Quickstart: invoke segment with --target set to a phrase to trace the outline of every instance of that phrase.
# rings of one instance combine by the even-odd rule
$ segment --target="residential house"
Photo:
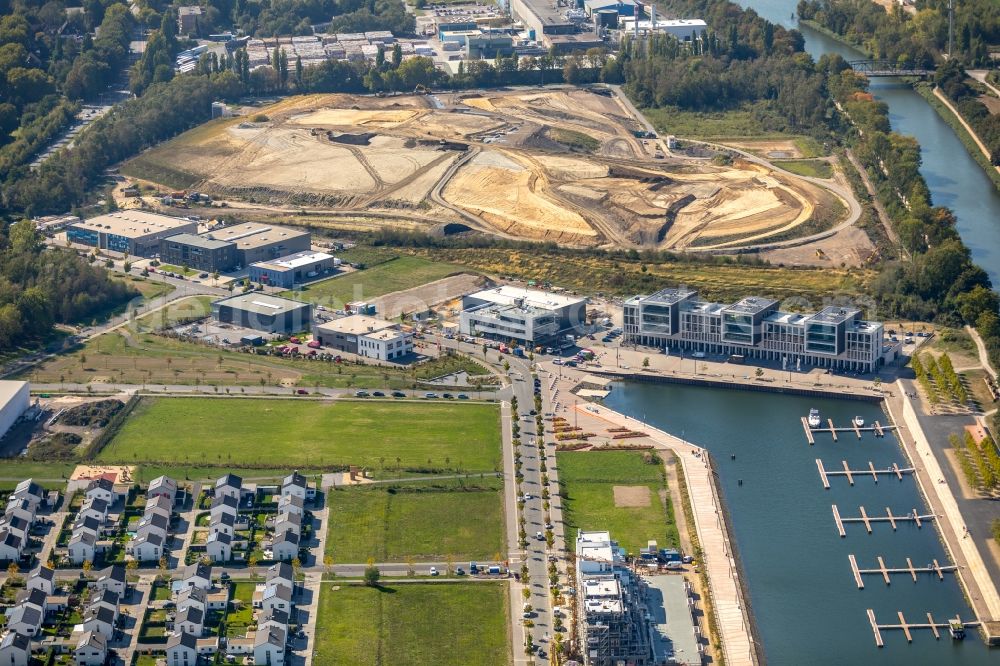
[[[16,562],[20,560],[20,556],[24,546],[25,541],[21,537],[14,533],[7,530],[0,529],[0,561],[11,562]]]
[[[208,592],[212,587],[212,566],[201,563],[195,563],[185,567],[182,580],[185,587],[198,587]]]
[[[44,616],[46,609],[46,602],[47,594],[41,590],[37,589],[24,589],[19,591],[15,597],[15,603],[19,606],[25,606],[37,609]]]
[[[168,536],[169,526],[169,518],[159,513],[151,512],[147,512],[140,520],[136,529],[137,533],[141,533],[147,531],[158,534],[163,537]]]
[[[257,622],[258,631],[262,631],[271,627],[286,628],[289,622],[289,613],[283,610],[276,608],[259,611]]]
[[[0,531],[6,531],[14,534],[26,541],[28,538],[31,525],[28,521],[16,516],[5,516],[0,519]]]
[[[115,592],[108,590],[95,590],[92,594],[88,601],[87,606],[88,610],[95,610],[102,607],[109,609],[113,614],[116,621],[119,613],[120,596]]]
[[[30,637],[10,629],[0,640],[0,663],[4,666],[28,666],[31,654]]]
[[[73,534],[67,547],[68,557],[72,564],[81,565],[87,561],[94,563],[97,551],[97,539],[92,533],[79,531]]]
[[[254,651],[254,664],[260,666],[283,666],[285,662],[285,646],[287,629],[273,626],[263,630],[259,629],[255,634]]]
[[[103,666],[107,659],[107,639],[101,634],[94,631],[87,631],[81,636],[76,648],[73,650],[73,663],[77,666]]]
[[[172,505],[176,498],[177,492],[177,483],[171,478],[167,476],[159,476],[149,483],[146,493],[147,501],[161,496],[169,500]]]
[[[304,515],[305,511],[303,498],[293,495],[282,495],[278,502],[278,512],[282,514],[288,514],[293,513],[301,515]]]
[[[306,498],[308,485],[305,477],[296,471],[285,477],[282,483],[281,494],[282,497],[291,496],[298,497],[304,501]]]
[[[31,637],[39,634],[44,617],[43,611],[33,606],[27,605],[16,605],[7,609],[6,613],[7,617],[6,629],[11,632],[19,633]]]
[[[90,482],[85,492],[86,499],[98,499],[102,500],[110,507],[115,501],[114,485],[111,481],[105,478],[99,478]]]
[[[187,608],[196,608],[205,613],[208,609],[205,590],[198,587],[185,587],[178,592],[176,596],[176,608],[178,613]]]
[[[86,498],[78,513],[78,519],[81,517],[91,517],[99,521],[102,526],[105,522],[110,504],[105,500],[98,498]]]
[[[166,646],[166,656],[167,666],[195,666],[198,660],[197,641],[196,637],[191,634],[182,632],[172,634],[169,636]]]
[[[72,528],[73,533],[84,532],[91,533],[96,539],[99,537],[102,530],[102,521],[92,516],[78,516],[74,522]]]
[[[160,495],[154,498],[148,499],[144,508],[144,516],[158,515],[165,519],[169,522],[173,512],[173,502],[162,495]]]
[[[211,519],[215,521],[220,515],[229,514],[235,519],[238,514],[238,500],[229,495],[215,496],[211,505],[210,512]]]
[[[234,516],[229,513],[223,513],[210,522],[210,530],[213,534],[217,532],[226,534],[231,537],[235,536],[235,528],[236,520]]]
[[[195,606],[190,605],[181,610],[177,611],[174,622],[174,632],[181,632],[190,634],[196,637],[200,637],[204,633],[205,613],[203,610]]]
[[[299,535],[289,529],[275,536],[271,546],[273,560],[283,561],[288,560],[298,557],[299,551]]]
[[[43,565],[40,565],[30,572],[26,585],[27,589],[38,589],[48,595],[54,594],[55,590],[55,574],[54,570]]]
[[[165,553],[165,539],[158,533],[150,531],[140,533],[133,539],[126,544],[126,554],[138,562],[158,562]]]
[[[215,562],[226,562],[232,559],[232,544],[233,538],[229,535],[223,532],[212,532],[206,543],[206,551],[209,557]]]
[[[239,503],[242,493],[243,481],[241,477],[230,473],[225,475],[217,480],[215,486],[214,491],[215,497],[226,496],[232,497]]]
[[[281,610],[290,614],[292,607],[292,589],[282,584],[266,584],[261,594],[260,603],[259,608],[263,610]]]
[[[35,517],[35,510],[30,501],[25,499],[13,499],[5,506],[4,514],[8,519],[19,518],[23,520],[29,524],[33,524]]]
[[[114,635],[116,618],[115,613],[103,606],[98,606],[91,608],[87,608],[84,613],[84,619],[81,625],[84,631],[92,631],[100,634],[107,639],[111,639]]]
[[[111,591],[117,593],[121,599],[126,594],[127,586],[126,570],[124,566],[120,564],[116,564],[103,569],[98,573],[96,581],[93,586],[98,589]]]
[[[276,535],[289,531],[293,532],[301,538],[303,518],[301,514],[290,513],[288,514],[278,514],[275,518],[274,531]]]
[[[294,569],[290,563],[286,562],[278,562],[269,567],[266,572],[265,580],[268,585],[275,584],[283,584],[294,590]]]
[[[27,501],[31,506],[32,512],[37,512],[38,508],[46,505],[46,494],[43,488],[37,484],[31,479],[26,479],[17,484],[14,491],[8,499],[8,502],[15,500]]]

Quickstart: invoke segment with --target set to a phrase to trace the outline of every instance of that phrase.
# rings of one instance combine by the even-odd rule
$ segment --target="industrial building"
[[[467,335],[480,336],[503,341],[515,341],[531,345],[551,343],[561,334],[574,331],[586,321],[586,298],[558,294],[510,286],[503,286],[481,291],[463,297],[460,319],[460,332]]]
[[[212,303],[212,317],[218,321],[269,333],[288,334],[311,330],[312,318],[312,306],[307,303],[255,292],[246,293],[225,298]]]
[[[413,334],[403,330],[399,324],[364,315],[356,314],[331,321],[317,326],[315,336],[321,345],[357,355],[384,361],[397,360],[412,352],[413,346]]]
[[[863,321],[859,308],[831,306],[811,315],[778,311],[778,301],[760,297],[747,297],[734,304],[719,304],[698,300],[696,291],[684,288],[667,288],[649,296],[635,296],[624,303],[624,341],[641,345],[781,361],[784,367],[807,365],[861,372],[872,372],[884,363],[883,349],[884,329],[882,322]]]
[[[220,241],[189,233],[185,233],[161,239],[160,244],[160,261],[179,266],[187,266],[192,269],[200,271],[224,273],[233,270],[237,264],[236,244],[230,242]]]
[[[238,267],[246,267],[256,262],[267,261],[299,252],[311,250],[311,236],[309,232],[280,226],[254,223],[243,223],[235,225],[218,228],[201,235],[202,239],[234,243]]]
[[[29,408],[30,394],[28,382],[20,381],[0,380],[0,439],[4,436],[10,428],[24,413]]]
[[[531,37],[542,42],[558,52],[568,52],[602,46],[604,42],[587,23],[585,10],[572,8],[568,4],[553,0],[510,0],[510,14],[523,24]]]
[[[577,588],[580,598],[579,628],[583,643],[584,664],[588,666],[616,666],[620,664],[648,666],[654,663],[649,627],[647,621],[646,584],[637,574],[626,567],[624,550],[612,540],[608,531],[581,531],[576,540]]]
[[[69,225],[67,229],[67,238],[70,242],[140,257],[150,257],[160,252],[160,239],[184,233],[197,234],[197,222],[182,218],[173,217],[137,210],[125,210],[99,216]]]
[[[656,33],[670,35],[681,41],[693,41],[701,38],[702,34],[707,30],[706,22],[700,19],[676,19],[668,20],[656,19],[655,10],[649,20],[625,15],[620,18],[619,25],[622,34],[630,34],[638,36],[646,36]]]
[[[322,252],[304,251],[292,254],[273,260],[254,263],[249,266],[249,279],[254,282],[289,289],[299,284],[330,274],[341,265],[341,261],[331,255]]]

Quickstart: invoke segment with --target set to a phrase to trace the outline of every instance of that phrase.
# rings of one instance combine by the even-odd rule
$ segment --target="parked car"
[[[393,391],[391,395],[396,398],[402,398],[406,397],[406,394],[400,391]]]
[[[443,393],[442,396],[443,398],[448,399],[452,399],[454,396],[450,393]]]
[[[308,391],[305,389],[297,389],[296,393],[299,395],[308,395]]]
[[[209,274],[206,272],[201,272],[198,277],[201,279],[204,279],[209,277]]]
[[[432,576],[436,576],[438,575],[438,571],[436,567],[431,567],[430,570],[430,575]]]
[[[438,397],[436,393],[430,392],[424,394],[424,398],[427,399],[435,399]]]
[[[366,391],[361,390],[355,392],[355,397],[361,398],[368,397],[369,397],[370,394]]]
[[[375,391],[371,393],[373,397],[385,397],[385,393],[381,391]]]
[[[457,395],[457,398],[461,400],[465,400],[469,399],[469,396],[465,394],[461,393]]]

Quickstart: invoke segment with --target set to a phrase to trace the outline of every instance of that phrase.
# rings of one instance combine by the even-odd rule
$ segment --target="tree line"
[[[8,227],[5,234],[0,236],[0,351],[6,351],[45,339],[56,323],[70,324],[86,321],[139,295],[136,290],[123,282],[110,279],[106,271],[89,263],[75,252],[67,249],[45,249],[31,221],[22,221]]]
[[[989,152],[991,163],[995,166],[1000,166],[1000,114],[991,114],[990,110],[979,99],[979,93],[969,85],[966,72],[957,61],[948,61],[935,71],[935,83],[947,97],[954,101],[957,109],[962,116],[972,127]]]

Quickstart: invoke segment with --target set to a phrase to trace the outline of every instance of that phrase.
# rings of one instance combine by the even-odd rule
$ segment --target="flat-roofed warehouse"
[[[221,322],[270,333],[289,334],[311,330],[312,316],[311,304],[256,292],[247,293],[225,298],[212,303],[212,317]]]
[[[247,267],[253,263],[274,259],[298,252],[311,250],[311,237],[310,232],[274,225],[267,225],[255,223],[243,223],[216,229],[200,236],[205,239],[236,243],[237,263],[241,267]]]
[[[271,260],[253,263],[249,267],[249,279],[254,282],[290,289],[296,285],[331,273],[341,264],[340,260],[327,253],[308,251],[304,251]]]
[[[4,436],[9,429],[29,407],[30,395],[28,382],[21,381],[0,380],[0,439]]]
[[[185,219],[136,210],[123,210],[74,223],[67,227],[67,239],[71,242],[141,257],[150,257],[160,252],[160,239],[184,233],[197,234],[197,222]]]
[[[233,270],[237,264],[237,251],[235,243],[216,240],[200,235],[185,233],[161,239],[160,244],[160,261],[179,266],[186,266],[196,270],[212,272],[227,272]]]

